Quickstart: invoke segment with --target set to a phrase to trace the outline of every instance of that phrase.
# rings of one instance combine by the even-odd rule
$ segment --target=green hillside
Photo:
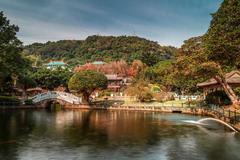
[[[108,62],[109,61],[118,60],[122,59],[128,62],[130,62],[135,59],[139,59],[149,65],[155,65],[159,60],[171,59],[175,57],[176,48],[168,46],[161,46],[156,42],[150,41],[143,38],[132,36],[121,36],[117,37],[111,36],[98,36],[90,36],[84,40],[62,40],[55,42],[40,43],[36,43],[26,46],[25,45],[24,53],[28,55],[34,55],[40,57],[43,61],[47,61],[51,59],[56,60],[62,59],[72,65],[85,63],[86,62],[100,60]]]

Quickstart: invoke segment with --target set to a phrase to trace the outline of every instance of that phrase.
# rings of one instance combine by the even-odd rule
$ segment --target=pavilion
[[[113,91],[118,92],[119,92],[121,88],[123,85],[123,77],[119,77],[118,75],[114,74],[110,75],[112,74],[108,74],[104,75],[107,77],[108,82],[108,86],[107,88]]]
[[[218,90],[222,90],[223,89],[221,85],[213,78],[210,79],[204,82],[200,83],[197,84],[197,86],[203,89],[204,95],[205,96],[210,93]],[[225,77],[226,80],[229,85],[233,88],[235,88],[240,87],[240,72],[238,71],[233,71],[231,72],[226,74]]]

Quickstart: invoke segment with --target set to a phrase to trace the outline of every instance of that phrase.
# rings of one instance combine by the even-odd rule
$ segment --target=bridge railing
[[[228,119],[229,123],[234,124],[240,123],[240,112],[229,110],[227,110],[223,108],[216,105],[209,105],[208,107],[204,107],[204,110],[208,110],[206,111],[211,112],[220,119],[224,119],[222,120],[227,121]]]
[[[83,101],[82,100],[81,98],[76,96],[69,93],[64,92],[50,91],[51,92],[46,92],[41,94],[35,95],[37,96],[32,97],[33,102],[36,103],[46,100],[51,99],[59,99],[65,101],[69,103],[75,104],[79,104]]]

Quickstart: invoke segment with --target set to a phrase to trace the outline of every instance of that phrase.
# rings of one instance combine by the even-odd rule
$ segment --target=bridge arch
[[[213,118],[204,118],[197,121],[197,122],[201,124],[205,124],[203,123],[207,121],[212,121],[217,122],[222,124],[230,129],[235,132],[238,132],[236,129],[227,123],[221,120]]]
[[[64,103],[75,104],[81,104],[82,102],[82,97],[78,97],[70,93],[64,92],[52,91],[48,91],[50,92],[46,92],[36,95],[33,97],[32,98],[33,103],[35,104],[44,102],[49,101],[55,100],[56,101],[60,101]]]

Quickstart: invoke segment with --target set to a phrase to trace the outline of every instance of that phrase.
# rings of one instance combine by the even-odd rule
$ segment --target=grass
[[[175,107],[189,107],[189,102],[186,100],[175,100],[163,102],[152,101],[148,102],[138,102],[134,99],[127,98],[123,100],[121,100],[121,105],[124,106],[150,106],[148,107],[153,106],[162,106],[169,107],[167,106],[172,107],[172,106]],[[113,103],[115,102],[119,104],[119,100],[115,100],[110,97],[107,101],[107,103],[111,104],[115,104]],[[103,102],[106,103],[106,99],[105,101],[104,98],[100,98],[96,99],[95,103],[98,102],[98,104]],[[196,106],[193,104],[191,104],[191,106]]]
[[[126,102],[122,105],[125,106],[129,105],[140,106],[163,106],[168,107],[166,106],[173,107],[171,106],[176,107],[188,107],[189,105],[188,101],[184,100],[172,100],[174,101],[161,102],[163,103],[154,101],[150,102],[144,102],[128,101],[124,101]],[[195,106],[193,105],[191,104],[191,106]]]

